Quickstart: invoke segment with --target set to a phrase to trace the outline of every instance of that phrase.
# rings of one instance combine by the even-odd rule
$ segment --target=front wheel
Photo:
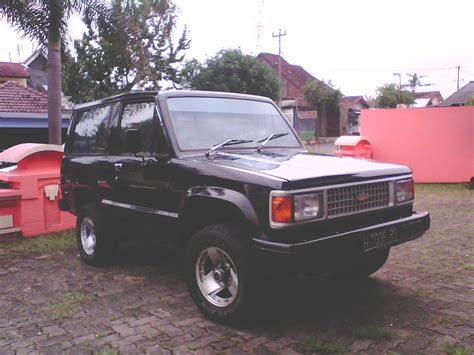
[[[206,316],[218,321],[231,321],[240,320],[248,311],[252,296],[253,288],[249,248],[244,234],[236,225],[223,223],[205,227],[194,235],[190,240],[187,250],[185,262],[185,268],[188,289],[195,303]]]

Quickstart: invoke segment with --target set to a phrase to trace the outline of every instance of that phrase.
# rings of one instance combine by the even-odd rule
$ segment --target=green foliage
[[[181,70],[178,74],[177,82],[180,87],[184,89],[193,89],[193,81],[195,77],[199,75],[203,67],[201,63],[195,59],[186,62]]]
[[[44,47],[48,47],[48,120],[49,142],[55,144],[61,144],[61,62],[61,51],[66,43],[68,34],[67,27],[68,21],[73,13],[79,14],[85,23],[90,26],[95,25],[99,26],[107,31],[113,30],[114,17],[108,3],[101,0],[76,0],[72,1],[54,0],[44,1],[20,0],[0,0],[0,17],[4,18],[18,31]]]
[[[177,82],[178,67],[184,59],[184,51],[189,48],[189,42],[185,28],[175,43],[176,36],[175,31],[177,19],[177,8],[170,0],[115,0],[112,4],[113,17],[116,24],[113,28],[88,25],[88,31],[84,34],[82,39],[74,41],[75,56],[68,59],[65,66],[64,91],[76,103],[93,100],[134,89],[160,89],[164,82]],[[120,26],[126,30],[114,30]]]
[[[222,50],[214,56],[210,58],[202,65],[196,61],[188,62],[181,74],[180,86],[198,90],[219,91],[251,94],[265,96],[277,101],[280,94],[280,85],[277,77],[268,65],[256,57],[243,54],[239,48],[232,50]]]
[[[354,337],[364,339],[371,339],[377,341],[386,341],[392,339],[392,334],[386,330],[384,328],[372,325],[367,326],[359,327],[353,327],[349,329],[349,334]]]
[[[342,95],[340,91],[336,90],[331,87],[331,83],[326,84],[322,81],[317,80],[313,80],[307,82],[304,87],[304,92],[305,98],[312,107],[317,110],[319,117],[325,112],[331,116],[339,114],[339,106]]]
[[[0,259],[8,259],[20,256],[26,256],[37,253],[49,253],[60,250],[67,250],[75,247],[76,243],[76,239],[74,233],[72,231],[46,235],[35,238],[22,239],[4,242],[0,243]]]
[[[0,16],[5,18],[16,30],[32,40],[44,46],[53,41],[67,42],[68,31],[67,26],[67,22],[73,13],[78,13],[84,22],[91,24],[100,25],[104,27],[111,24],[112,14],[108,5],[100,0],[87,0],[65,1],[58,0],[44,1],[32,1],[2,0],[0,3]]]
[[[474,106],[474,96],[472,97],[467,101],[465,105],[468,106]]]
[[[334,353],[339,354],[343,354],[348,351],[347,347],[342,344],[338,342],[317,338],[311,337],[302,341],[299,345],[299,347],[302,351],[307,352],[327,354]]]
[[[396,108],[398,103],[400,103],[400,91],[395,84],[384,84],[386,85],[377,88],[376,105],[379,108]],[[401,103],[407,105],[411,105],[415,102],[413,93],[406,90],[401,90]]]
[[[70,291],[64,293],[60,295],[60,302],[54,303],[40,309],[42,312],[56,319],[68,318],[80,311],[81,305],[93,301],[94,297],[84,293],[77,291]]]
[[[470,353],[469,352],[463,345],[451,343],[452,342],[447,342],[445,345],[444,350],[446,354],[447,355],[467,355]]]

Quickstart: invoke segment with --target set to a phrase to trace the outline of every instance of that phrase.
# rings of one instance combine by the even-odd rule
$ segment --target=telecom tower
[[[257,41],[256,45],[257,49],[257,54],[262,52],[263,44],[262,46],[262,42],[263,34],[262,36],[263,28],[263,12],[264,0],[259,0],[257,4]]]

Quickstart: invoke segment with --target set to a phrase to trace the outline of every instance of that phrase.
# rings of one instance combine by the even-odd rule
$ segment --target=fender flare
[[[214,199],[230,203],[240,210],[243,216],[255,226],[259,226],[259,221],[257,215],[253,206],[245,195],[237,191],[230,189],[220,187],[208,186],[195,186],[187,190],[187,197],[186,201],[183,205],[183,207],[191,200],[196,197]]]

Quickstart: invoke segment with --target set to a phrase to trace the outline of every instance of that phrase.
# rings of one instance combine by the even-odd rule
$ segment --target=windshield
[[[289,133],[279,138],[269,141],[264,147],[300,147],[300,143],[291,130],[285,120],[272,104],[265,102],[239,99],[196,97],[181,97],[177,98],[169,98],[167,101],[173,127],[180,150],[195,150],[208,149],[227,140],[232,139],[252,140],[253,142],[239,144],[236,148],[255,147],[259,146],[257,142],[268,137],[274,133]]]

